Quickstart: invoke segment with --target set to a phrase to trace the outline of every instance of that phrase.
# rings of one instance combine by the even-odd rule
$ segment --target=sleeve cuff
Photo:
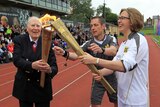
[[[123,65],[124,69],[123,73],[124,72],[125,74],[126,70],[125,66],[122,59],[121,61]]]

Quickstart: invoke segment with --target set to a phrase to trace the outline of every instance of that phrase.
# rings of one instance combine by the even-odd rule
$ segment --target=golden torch
[[[77,42],[67,28],[60,18],[59,18],[53,22],[52,21],[52,25],[54,28],[59,34],[60,38],[61,38],[69,44],[69,45],[75,52],[78,56],[86,54],[84,52]],[[102,77],[101,82],[102,84],[105,88],[110,94],[115,93],[117,92],[111,87],[111,85],[104,79],[106,78]],[[99,71],[97,69],[94,65],[90,64],[91,65],[87,65],[91,71],[99,75],[100,75]]]
[[[52,40],[52,35],[54,30],[53,27],[52,28],[50,23],[54,20],[53,19],[52,20],[48,14],[47,14],[41,18],[40,19],[40,20],[42,24],[42,59],[45,63],[46,62],[48,61],[48,57],[51,44]],[[43,87],[44,87],[45,81],[45,72],[41,72],[40,82],[40,86]],[[56,17],[55,18],[56,20]]]
[[[47,14],[45,16],[40,19],[43,25],[43,28],[50,26],[54,27],[55,29],[59,34],[60,38],[61,38],[69,44],[69,45],[75,52],[78,56],[83,55],[85,54],[81,47],[79,45],[76,41],[72,35],[68,30],[65,25],[62,21],[61,19],[56,19],[56,17],[55,16],[51,16]],[[115,93],[116,93],[116,92],[105,79],[106,78],[102,77],[101,82],[102,84],[110,94]],[[42,55],[42,60],[44,57],[44,61],[48,61],[45,59],[49,59],[47,58],[49,57],[44,55],[48,55],[49,51],[49,49],[42,49]],[[87,65],[91,71],[99,75],[100,75],[100,74],[96,67],[95,66],[90,64],[91,65]],[[43,87],[44,86],[45,74],[42,73],[41,78],[41,80],[40,85]],[[50,35],[49,37],[45,34],[50,33],[49,32],[52,33],[49,31],[47,31],[44,28],[44,31],[42,30],[44,33],[44,35],[42,32],[42,36],[45,35],[44,38],[46,37],[47,38],[51,37]],[[43,44],[42,48],[44,47],[44,48],[48,47],[49,48],[51,43],[47,43],[43,42],[45,43],[42,42]],[[43,40],[49,42],[48,39],[41,39]],[[45,33],[45,31],[47,32]]]

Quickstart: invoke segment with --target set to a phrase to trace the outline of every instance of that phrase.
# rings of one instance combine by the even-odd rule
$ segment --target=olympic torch
[[[78,56],[83,55],[85,54],[81,47],[79,45],[76,41],[72,35],[68,30],[65,25],[62,21],[61,19],[56,19],[56,17],[54,16],[49,16],[48,14],[44,16],[46,16],[46,18],[42,17],[44,18],[41,18],[42,23],[43,21],[44,26],[50,26],[54,27],[54,28],[59,34],[60,38],[67,42],[68,45],[69,43],[69,45],[75,52]],[[105,79],[106,78],[102,77],[101,82],[102,84],[105,88],[110,94],[115,93],[116,93],[116,92]],[[97,69],[94,65],[90,64],[91,65],[87,65],[91,71],[99,75],[100,75],[99,71]],[[48,24],[48,20],[51,20],[49,19],[55,20],[49,23]],[[41,78],[42,80],[44,79],[42,78]],[[46,34],[45,32],[44,35]]]
[[[69,45],[74,51],[78,56],[86,54],[84,52],[77,42],[72,35],[68,30],[67,28],[60,18],[52,22],[52,25],[54,28],[59,34],[60,38],[61,38],[69,44]],[[106,78],[102,77],[101,82],[102,84],[105,88],[110,94],[116,93],[116,92],[111,86],[105,79]],[[97,69],[94,65],[90,64],[91,65],[87,65],[90,70],[95,73],[99,75],[100,75],[99,71]]]
[[[48,15],[43,16],[45,17],[40,18],[40,20],[42,23],[42,60],[45,62],[49,61],[48,60],[49,53],[51,45],[52,39],[52,35],[54,30],[52,26],[51,28],[51,24],[50,24],[52,20],[50,18]],[[40,82],[40,86],[43,87],[44,87],[45,81],[45,72],[41,72]]]

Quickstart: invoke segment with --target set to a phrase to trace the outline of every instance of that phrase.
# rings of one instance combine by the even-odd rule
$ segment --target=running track
[[[65,60],[63,57],[57,57],[57,61],[59,68],[59,73],[57,74],[53,80],[53,99],[51,102],[51,107],[89,107],[90,105],[90,93],[92,76],[88,68],[84,65],[83,65],[78,61],[67,61],[68,67],[64,66]],[[147,39],[149,44],[150,55],[149,70],[150,76],[149,74],[150,84],[150,107],[160,107],[160,90],[160,73],[158,72],[160,69],[160,65],[159,67],[160,61],[160,49],[152,40],[148,35]],[[14,63],[9,63],[7,64],[1,64],[0,67],[0,107],[18,107],[18,100],[11,96],[14,78],[15,72],[16,74],[16,69],[13,64]],[[102,107],[113,107],[113,105],[107,101],[109,100],[105,94],[102,104]]]

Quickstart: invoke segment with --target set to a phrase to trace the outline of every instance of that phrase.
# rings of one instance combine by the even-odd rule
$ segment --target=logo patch
[[[128,49],[127,45],[124,49],[124,53],[127,53]]]
[[[108,43],[105,47],[105,48],[109,48],[109,44]]]

